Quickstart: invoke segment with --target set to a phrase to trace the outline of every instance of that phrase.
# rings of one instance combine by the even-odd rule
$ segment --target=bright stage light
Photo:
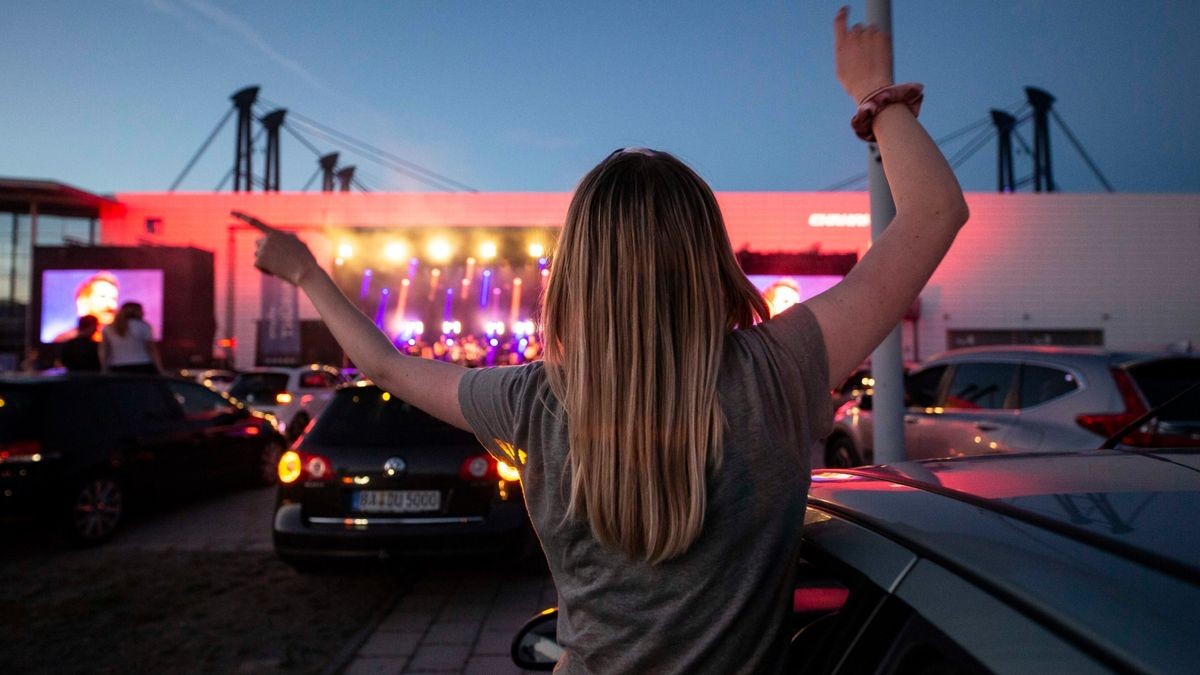
[[[529,243],[528,252],[531,258],[541,258],[545,253],[545,247],[541,243],[535,242],[530,244]]]
[[[462,329],[461,321],[444,321],[442,325],[442,331],[444,335],[460,334]]]
[[[353,257],[354,251],[353,245],[349,243],[341,243],[337,249],[337,258],[348,259]]]
[[[505,331],[505,325],[503,321],[488,321],[485,325],[485,332],[490,337],[494,335],[503,335]]]
[[[400,262],[408,255],[407,247],[404,242],[396,241],[386,243],[384,250],[384,255],[387,260],[394,262]]]
[[[485,242],[481,245],[479,250],[481,259],[490,260],[495,258],[497,254],[497,247],[495,243],[488,241],[490,242]]]
[[[532,320],[525,320],[523,321],[514,322],[511,326],[513,334],[520,337],[530,335],[534,333],[536,327]]]
[[[453,253],[453,246],[448,240],[439,238],[430,241],[427,248],[428,255],[433,262],[438,263],[443,263],[449,261]]]

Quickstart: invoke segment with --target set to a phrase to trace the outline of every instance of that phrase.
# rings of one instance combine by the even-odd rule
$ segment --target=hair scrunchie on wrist
[[[876,140],[873,130],[873,121],[878,112],[889,105],[900,103],[906,104],[914,117],[918,117],[923,97],[923,84],[910,82],[901,84],[895,84],[880,88],[864,97],[851,121],[851,125],[857,136],[865,141],[872,142]]]

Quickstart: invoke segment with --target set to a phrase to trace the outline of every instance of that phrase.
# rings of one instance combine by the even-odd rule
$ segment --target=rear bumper
[[[56,500],[63,497],[62,477],[50,467],[29,463],[0,463],[0,517],[22,517],[45,515],[55,506]]]
[[[518,553],[532,535],[523,501],[495,502],[486,517],[405,516],[375,516],[353,520],[305,518],[300,503],[281,503],[276,509],[273,528],[275,552],[284,559],[305,560],[436,556],[454,553]]]

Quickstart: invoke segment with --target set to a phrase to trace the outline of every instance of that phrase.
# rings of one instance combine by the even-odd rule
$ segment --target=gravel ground
[[[314,673],[323,671],[353,637],[394,604],[406,584],[399,576],[383,572],[336,576],[301,576],[265,552],[142,552],[94,550],[0,562],[0,672],[9,673]]]
[[[0,673],[319,673],[352,656],[358,638],[388,611],[410,584],[409,577],[377,568],[351,571],[344,575],[302,576],[276,559],[270,545],[270,523],[274,494],[269,488],[223,493],[161,506],[156,512],[134,517],[114,541],[94,549],[76,550],[64,547],[37,525],[2,525],[0,533]]]

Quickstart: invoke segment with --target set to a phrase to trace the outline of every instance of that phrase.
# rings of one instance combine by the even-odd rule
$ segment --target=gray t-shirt
[[[460,383],[459,398],[464,415],[480,440],[494,456],[519,467],[527,507],[547,557],[559,596],[558,639],[566,651],[555,670],[568,673],[773,673],[782,670],[787,646],[786,621],[791,610],[794,577],[809,482],[811,444],[829,432],[832,415],[825,344],[815,318],[807,307],[799,304],[766,322],[728,335],[716,387],[727,420],[723,465],[707,479],[708,501],[703,531],[687,553],[652,567],[596,542],[585,522],[565,519],[569,493],[568,435],[563,408],[549,389],[542,364],[469,370]]]

